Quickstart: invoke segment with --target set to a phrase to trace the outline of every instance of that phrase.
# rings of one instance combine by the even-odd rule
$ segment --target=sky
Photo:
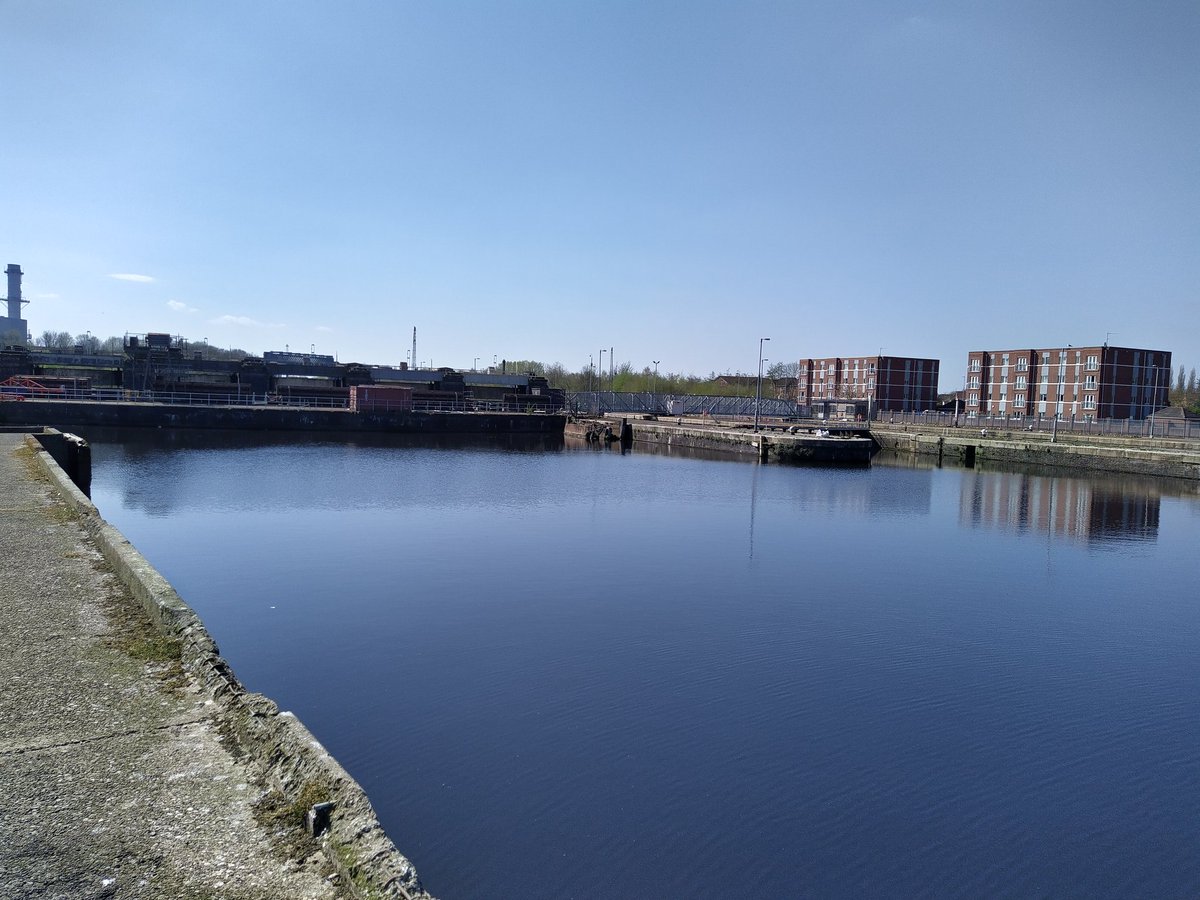
[[[501,359],[531,359],[579,370],[601,359],[684,374],[755,372],[762,338],[766,364],[812,357],[883,354],[940,358],[942,390],[960,387],[968,350],[1101,344],[1172,350],[1176,364],[1200,365],[1200,2],[1172,2],[799,2],[614,0],[375,2],[1,0],[0,264],[21,264],[29,330],[118,335],[159,331],[250,351],[305,350],[376,365],[408,362],[417,328],[417,363],[468,368]]]

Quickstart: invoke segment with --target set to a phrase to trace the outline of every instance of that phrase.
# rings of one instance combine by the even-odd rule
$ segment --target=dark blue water
[[[805,469],[577,449],[559,452],[327,443],[265,445],[159,432],[141,439],[94,437],[94,500],[200,613],[243,682],[296,712],[366,789],[389,832],[433,892],[444,897],[1194,897],[1200,895],[1200,629],[1196,555],[1200,507],[1193,486],[878,465],[867,471]]]

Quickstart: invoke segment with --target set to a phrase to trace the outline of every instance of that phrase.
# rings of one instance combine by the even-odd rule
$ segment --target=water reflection
[[[1093,543],[1128,541],[1157,541],[1162,498],[1152,482],[1139,480],[1117,481],[1089,481],[1078,478],[1031,474],[1026,472],[992,472],[963,476],[960,503],[960,524],[1004,530],[1050,532],[1075,540]]]
[[[464,449],[519,455],[529,462],[563,449],[562,436],[530,435],[477,436],[346,435],[280,434],[188,429],[96,429],[82,435],[92,444],[94,469],[110,469],[123,508],[141,510],[151,518],[166,518],[179,510],[206,506],[226,510],[257,510],[425,507],[459,507],[472,504],[486,489],[486,474],[471,466]],[[513,479],[505,486],[514,504],[539,476],[537,464],[512,465]],[[416,465],[408,465],[424,454],[434,458]]]

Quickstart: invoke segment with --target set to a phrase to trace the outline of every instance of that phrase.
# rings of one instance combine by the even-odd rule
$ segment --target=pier
[[[41,445],[55,435],[0,432],[0,603],[5,685],[0,695],[0,780],[5,786],[6,814],[0,818],[0,878],[9,896],[178,898],[218,896],[232,898],[284,897],[311,900],[366,897],[428,899],[411,864],[385,835],[363,791],[296,718],[240,685],[197,616],[136,550],[111,526]]]
[[[581,418],[566,425],[566,436],[588,439],[588,433],[604,435],[609,430],[619,439],[624,429],[629,428],[628,442],[654,444],[664,447],[706,450],[770,462],[798,465],[868,465],[875,446],[863,427],[834,433],[823,427],[771,423],[761,424],[758,432],[740,423],[721,424],[696,418],[634,418],[609,416],[600,418]]]

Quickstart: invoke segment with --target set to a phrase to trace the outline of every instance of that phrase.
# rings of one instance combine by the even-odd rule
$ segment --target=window
[[[1085,381],[1085,390],[1095,390],[1096,386],[1096,377],[1092,375],[1087,375]]]
[[[1024,408],[1026,401],[1026,394],[1016,394],[1014,397],[1013,404],[1015,408]]]
[[[1091,394],[1087,394],[1084,399],[1083,408],[1086,410],[1095,410],[1095,395]]]
[[[1089,371],[1094,371],[1098,370],[1098,356],[1094,355],[1088,355],[1086,363],[1086,369]]]
[[[974,376],[970,379],[969,386],[972,388],[979,388],[979,376]]]
[[[1017,360],[1017,371],[1022,372],[1027,371],[1028,367],[1028,359],[1025,357],[1019,357]]]
[[[977,372],[981,370],[981,360],[977,358],[971,361],[971,371]]]
[[[971,393],[969,396],[969,405],[973,406],[977,406],[979,401],[979,397],[978,393]]]
[[[1026,377],[1022,375],[1017,377],[1016,381],[1015,386],[1018,390],[1024,390],[1027,386],[1027,381]]]

